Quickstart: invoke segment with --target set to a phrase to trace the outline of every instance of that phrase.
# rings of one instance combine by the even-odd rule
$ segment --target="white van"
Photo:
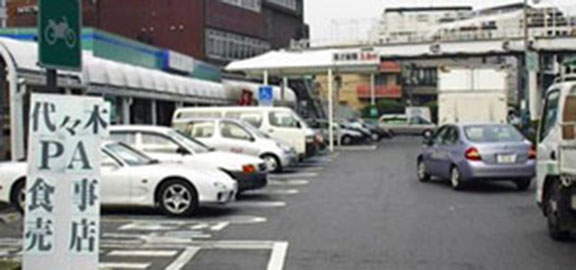
[[[537,201],[547,219],[550,236],[556,240],[565,240],[570,237],[571,232],[576,230],[576,77],[567,78],[562,82],[558,82],[551,86],[546,94],[538,135],[537,164]]]
[[[274,139],[284,143],[294,148],[300,159],[313,155],[316,151],[315,138],[315,133],[292,109],[284,107],[186,107],[179,108],[174,112],[173,123],[184,120],[199,118],[227,118],[240,119],[249,123]]]
[[[174,120],[173,127],[183,133],[209,146],[221,151],[243,154],[259,157],[265,161],[270,172],[279,172],[293,163],[296,158],[296,154],[293,148],[270,138],[265,134],[245,121],[236,119],[216,118],[199,118],[195,119],[190,119]]]

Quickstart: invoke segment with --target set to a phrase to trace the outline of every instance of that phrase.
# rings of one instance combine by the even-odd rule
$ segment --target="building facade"
[[[442,23],[455,21],[469,17],[472,12],[472,6],[448,6],[444,7],[424,7],[402,8],[391,8],[385,9],[377,25],[371,31],[370,35],[373,43],[405,43],[422,41],[429,33],[434,31]]]
[[[99,1],[83,0],[83,17],[85,26],[99,29],[152,45],[169,49],[202,60],[218,64],[224,64],[232,60],[248,58],[265,52],[271,49],[289,47],[291,39],[307,38],[308,31],[303,19],[303,0],[170,0],[166,1],[148,0],[97,0]],[[14,27],[30,27],[36,25],[37,5],[35,0],[10,0],[8,4],[9,16],[8,25]]]

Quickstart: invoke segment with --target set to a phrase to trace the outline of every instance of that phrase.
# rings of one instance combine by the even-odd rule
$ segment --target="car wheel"
[[[462,190],[464,186],[464,183],[462,182],[461,173],[459,169],[455,166],[453,168],[452,166],[450,177],[451,185],[454,190]]]
[[[161,185],[159,193],[159,202],[161,211],[167,215],[172,216],[182,217],[191,215],[198,207],[198,196],[196,191],[192,185],[182,180],[171,180]]]
[[[427,166],[426,165],[424,161],[420,160],[418,160],[417,170],[419,182],[426,182],[430,181],[431,177],[431,176],[428,172]]]
[[[523,179],[519,180],[516,180],[515,183],[516,186],[519,191],[527,191],[530,186],[532,181],[530,180],[532,179]]]
[[[348,145],[352,144],[352,139],[351,137],[346,135],[346,137],[345,135],[342,139],[342,144],[344,145]]]
[[[265,162],[267,169],[270,172],[278,172],[282,171],[282,167],[279,160],[276,156],[268,154],[266,154],[261,157]]]
[[[545,211],[547,218],[548,230],[551,238],[557,241],[565,241],[570,239],[570,231],[563,229],[563,222],[559,213],[559,208],[558,206],[560,198],[560,186],[556,180],[554,182],[547,193],[545,205]]]
[[[14,186],[11,193],[11,201],[12,203],[17,209],[20,213],[24,213],[25,207],[25,196],[26,192],[25,187],[25,180],[23,179],[24,180],[19,180]]]

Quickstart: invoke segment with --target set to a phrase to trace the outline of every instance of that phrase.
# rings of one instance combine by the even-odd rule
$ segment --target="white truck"
[[[440,68],[438,75],[438,89],[439,93],[438,100],[438,117],[439,125],[451,123],[507,123],[508,109],[507,88],[508,90],[508,71],[494,68],[458,68]]]
[[[576,228],[576,77],[569,77],[558,81],[547,90],[543,107],[538,135],[537,178],[537,202],[547,219],[550,236],[555,240],[559,241],[568,239]]]

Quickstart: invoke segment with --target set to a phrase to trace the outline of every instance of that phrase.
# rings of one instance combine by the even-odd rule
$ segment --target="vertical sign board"
[[[100,142],[108,133],[110,112],[109,103],[105,103],[102,98],[40,94],[33,94],[31,98],[29,126],[28,175],[27,173],[23,249],[23,270],[98,270],[100,198]]]
[[[80,36],[82,20],[81,15],[81,4],[82,0],[39,0],[39,7],[38,31],[39,43],[39,64],[45,68],[79,70],[82,64],[81,51],[81,40]]]
[[[273,90],[272,86],[271,86],[264,85],[259,87],[258,91],[259,103],[260,106],[273,106],[274,97]]]

